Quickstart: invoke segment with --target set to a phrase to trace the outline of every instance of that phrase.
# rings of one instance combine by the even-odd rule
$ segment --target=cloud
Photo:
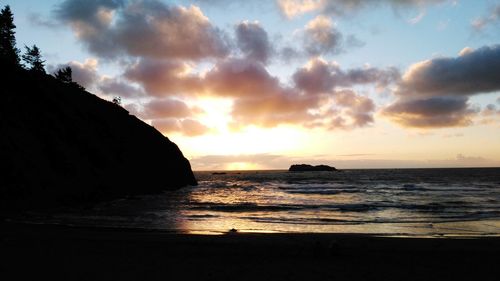
[[[210,129],[196,120],[192,119],[184,119],[180,120],[172,118],[168,118],[164,119],[152,120],[152,126],[164,134],[169,133],[179,133],[190,137],[199,136],[207,133]]]
[[[141,89],[133,86],[127,81],[121,80],[123,79],[117,78],[103,77],[98,83],[98,88],[101,93],[107,95],[119,96],[125,98],[132,98],[144,96],[145,94]]]
[[[366,68],[367,74],[357,70],[341,71],[339,65],[329,64],[319,59],[310,62],[312,72],[301,73],[309,69],[299,69],[294,77],[298,79],[294,88],[282,85],[278,79],[267,72],[263,64],[255,61],[240,59],[229,59],[217,65],[204,76],[203,85],[211,95],[222,97],[229,97],[233,99],[231,114],[232,119],[231,128],[236,129],[251,125],[263,127],[273,127],[285,124],[301,125],[307,127],[323,126],[332,129],[348,129],[365,126],[373,122],[372,115],[375,107],[371,99],[357,95],[352,91],[334,91],[335,86],[350,86],[358,84],[386,82],[385,76],[371,74],[374,69]],[[341,115],[346,115],[342,123],[332,127],[330,120]],[[336,107],[336,114],[326,108],[332,106]],[[321,70],[317,71],[313,67],[317,67]],[[314,87],[321,84],[320,88]]]
[[[301,60],[303,57],[303,53],[297,49],[293,47],[289,46],[285,46],[278,51],[279,58],[281,62],[285,64],[289,64],[294,61],[297,60]]]
[[[91,1],[79,0],[65,0],[57,6],[54,11],[55,18],[65,24],[70,24],[77,37],[88,47],[91,52],[98,55],[106,54],[106,56],[110,56],[116,52],[116,47],[109,33],[111,24],[114,17],[114,11],[123,5],[124,1],[104,0],[95,0]]]
[[[334,87],[349,87],[355,85],[371,83],[382,84],[392,83],[393,76],[397,76],[392,71],[380,70],[374,68],[356,69],[342,71],[338,65],[318,59],[313,60],[309,63],[310,67],[297,70],[295,77],[301,77],[293,88],[281,84],[278,78],[271,75],[261,62],[247,58],[228,58],[217,62],[213,67],[203,75],[195,75],[190,73],[189,65],[179,61],[141,60],[126,71],[124,77],[142,85],[147,93],[154,96],[188,96],[192,97],[207,96],[232,99],[232,107],[230,112],[232,119],[231,128],[238,129],[249,126],[273,127],[286,124],[308,127],[322,126],[331,129],[349,129],[366,126],[373,122],[373,114],[375,107],[371,99],[358,95],[353,91],[336,91]],[[184,103],[167,98],[168,99],[156,99],[146,104],[140,114],[142,119],[182,118],[193,117]],[[169,120],[162,123],[162,128],[173,130],[180,127],[180,123]],[[319,90],[310,85],[319,85],[322,78],[329,87]],[[313,77],[321,72],[325,72],[325,77],[317,79]],[[334,112],[326,108],[335,108]]]
[[[401,96],[447,96],[451,95],[456,96],[468,96],[476,94],[492,92],[500,90],[500,79],[498,79],[498,73],[500,73],[500,45],[495,45],[491,46],[486,46],[475,50],[468,48],[463,49],[458,57],[451,58],[447,57],[437,58],[420,62],[412,65],[404,75],[397,94]]]
[[[356,85],[373,84],[386,86],[398,79],[399,73],[393,69],[382,70],[374,68],[354,69],[343,71],[339,65],[319,59],[312,59],[306,67],[298,69],[293,76],[295,83],[292,87],[282,85],[278,79],[267,72],[263,64],[255,60],[243,59],[227,59],[218,64],[204,76],[201,82],[205,92],[212,96],[232,98],[233,102],[231,113],[232,120],[231,127],[235,129],[251,125],[266,127],[272,127],[284,124],[292,124],[307,127],[314,127],[321,126],[331,129],[349,129],[366,126],[372,123],[375,106],[371,99],[357,94],[348,88]],[[342,86],[342,90],[335,89]]]
[[[323,14],[348,15],[355,13],[361,10],[382,5],[388,5],[395,9],[416,8],[422,9],[427,5],[442,3],[446,2],[448,0],[387,0],[375,1],[353,0],[277,0],[278,6],[283,14],[287,17],[291,18],[310,12],[319,12]]]
[[[151,125],[164,134],[171,133],[176,133],[188,136],[198,136],[208,133],[211,129],[194,119],[199,114],[204,112],[201,108],[188,106],[184,101],[173,98],[154,98],[142,104],[131,103],[126,105],[125,108],[131,113],[144,120],[149,120]]]
[[[388,117],[392,120],[406,127],[429,128],[454,127],[461,126],[467,126],[473,123],[471,119],[476,112],[468,107],[468,99],[464,97],[432,97],[428,98],[418,99],[413,100],[401,99],[390,105],[382,111],[382,114]]]
[[[288,158],[284,156],[279,155],[269,154],[264,153],[262,154],[254,154],[232,155],[209,155],[201,156],[190,159],[190,163],[198,170],[216,170],[227,169],[231,163],[250,163],[259,167],[266,168],[274,167],[274,168],[278,167],[283,168],[281,162],[285,162]]]
[[[317,107],[320,100],[317,97],[301,95],[291,89],[284,89],[271,95],[259,97],[253,97],[249,96],[235,100],[233,106],[231,114],[233,119],[232,126],[235,129],[250,125],[254,125],[264,127],[274,127],[283,124],[290,124],[307,126],[315,120],[316,116],[308,111]]]
[[[204,82],[204,87],[209,94],[224,97],[260,96],[265,96],[275,93],[280,90],[279,80],[268,72],[263,64],[257,61],[248,59],[240,59],[233,58],[221,61],[217,64],[205,75]]]
[[[487,116],[489,116],[500,115],[500,111],[495,104],[488,104],[482,111],[482,115]]]
[[[131,85],[129,81],[126,81],[120,77],[113,77],[101,76],[98,72],[98,60],[92,58],[84,60],[85,62],[72,61],[65,64],[51,65],[48,66],[48,71],[54,73],[58,70],[69,66],[72,70],[72,80],[86,88],[95,88],[100,94],[110,96],[118,96],[126,98],[131,98],[144,96],[144,92],[141,89]]]
[[[382,89],[393,83],[397,82],[400,77],[399,71],[395,68],[380,69],[371,67],[350,69],[344,72],[337,63],[333,62],[330,63],[320,58],[314,58],[309,61],[306,66],[297,70],[292,76],[292,78],[297,88],[311,94],[325,93],[330,92],[336,87],[350,87],[356,85],[371,84],[375,84],[377,88]]]
[[[197,136],[205,134],[210,130],[208,127],[193,119],[184,119],[180,121],[180,122],[183,134],[189,136]]]
[[[292,18],[298,15],[318,10],[324,8],[325,2],[321,0],[277,0],[278,5],[282,13],[289,18]]]
[[[301,163],[308,163],[314,165],[324,164],[334,166],[340,169],[386,168],[421,168],[466,167],[497,167],[500,163],[499,161],[489,159],[477,156],[470,156],[459,153],[455,156],[450,157],[446,159],[420,160],[398,160],[378,158],[374,158],[372,154],[346,155],[338,155],[339,158],[329,158],[324,156],[300,157],[261,153],[262,154],[224,155],[208,155],[195,157],[189,160],[194,170],[214,170],[227,169],[230,163],[245,163],[252,164],[260,169],[288,169],[292,164]],[[356,159],[342,159],[346,156],[352,156]]]
[[[500,45],[486,46],[475,50],[471,48],[464,48],[457,57],[451,58],[445,57],[428,60],[414,64],[406,71],[394,94],[399,98],[395,102],[382,111],[383,115],[406,127],[433,128],[467,126],[472,124],[472,118],[480,111],[471,107],[468,102],[469,97],[477,94],[494,92],[500,90],[500,81],[497,76],[500,71]]]
[[[53,65],[48,65],[48,72],[54,73],[60,69],[70,66],[72,70],[72,79],[79,84],[85,88],[89,88],[94,87],[95,83],[99,81],[100,77],[97,71],[98,64],[98,60],[94,59],[86,59],[84,63],[76,61],[72,61],[65,64]]]
[[[341,46],[342,36],[340,32],[336,29],[331,19],[323,15],[319,15],[307,23],[303,32],[303,40],[304,48],[309,55],[313,56],[317,56],[323,54],[335,54],[341,52]]]
[[[142,59],[130,66],[125,70],[124,77],[131,81],[139,83],[149,95],[156,96],[161,96],[195,92],[201,89],[201,82],[199,77],[190,73],[191,67],[188,63],[178,60],[164,60]]]
[[[41,26],[53,29],[60,27],[60,26],[57,22],[50,19],[47,19],[41,16],[40,14],[36,13],[30,13],[28,17],[28,21],[29,21],[31,25],[39,27],[40,26]]]
[[[150,101],[143,105],[143,111],[141,115],[144,119],[153,119],[176,118],[184,118],[192,116],[192,112],[190,108],[183,102],[176,99],[166,98],[164,99],[154,99]]]
[[[246,58],[259,61],[265,64],[268,62],[271,56],[274,51],[272,46],[269,40],[267,32],[264,30],[258,22],[252,22],[244,21],[240,23],[235,27],[237,43],[238,46],[241,50]]]
[[[458,155],[457,153],[456,159],[458,162],[473,163],[482,163],[487,162],[487,159],[486,159],[482,157],[478,157],[466,156],[460,153]]]
[[[374,102],[370,98],[356,94],[353,90],[342,90],[337,92],[336,92],[333,98],[336,107],[342,110],[341,114],[334,119],[331,126],[334,129],[340,128],[343,129],[349,129],[363,127],[373,123],[374,121],[373,114],[376,108]],[[347,124],[345,116],[351,120]]]
[[[198,7],[169,6],[157,0],[137,0],[129,1],[95,0],[91,1],[77,0],[66,0],[58,5],[54,12],[57,19],[64,23],[70,24],[76,35],[92,53],[104,58],[113,58],[123,54],[139,57],[160,58],[171,58],[195,60],[224,57],[230,52],[223,32],[212,25],[209,20]]]
[[[485,16],[477,18],[471,22],[471,25],[475,31],[482,31],[488,27],[492,25],[497,25],[500,21],[500,4],[497,4],[497,5],[489,10],[489,14]]]

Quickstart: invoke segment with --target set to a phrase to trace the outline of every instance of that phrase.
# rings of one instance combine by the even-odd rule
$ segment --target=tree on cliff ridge
[[[45,62],[41,57],[40,49],[35,45],[34,44],[31,48],[27,46],[25,46],[26,50],[26,52],[22,57],[23,60],[27,65],[28,70],[34,71],[40,73],[45,73],[45,68],[44,64]]]
[[[0,60],[2,65],[19,65],[20,60],[19,57],[19,51],[16,47],[15,29],[16,27],[14,23],[14,17],[9,5],[6,5],[0,12]]]
[[[55,72],[54,77],[58,79],[60,81],[64,83],[71,83],[73,82],[72,77],[72,70],[70,66],[69,66],[62,68]]]

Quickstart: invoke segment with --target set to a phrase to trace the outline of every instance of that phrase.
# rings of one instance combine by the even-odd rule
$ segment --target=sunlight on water
[[[204,172],[196,173],[200,185],[161,194],[124,199],[102,204],[89,211],[53,217],[54,221],[82,224],[121,227],[135,227],[195,233],[223,234],[234,228],[239,232],[305,232],[360,233],[388,235],[443,237],[459,235],[466,236],[500,235],[500,169],[430,169],[425,170],[349,170],[338,172],[291,173],[284,171],[254,171],[218,173]]]

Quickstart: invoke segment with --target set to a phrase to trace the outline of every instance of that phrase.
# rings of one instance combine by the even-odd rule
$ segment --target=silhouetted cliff
[[[196,184],[189,162],[175,144],[155,129],[133,116],[120,106],[102,99],[81,89],[75,84],[63,83],[49,75],[31,72],[18,68],[3,75],[0,80],[0,204],[18,207],[37,207],[67,205],[92,202],[135,194],[152,193]]]

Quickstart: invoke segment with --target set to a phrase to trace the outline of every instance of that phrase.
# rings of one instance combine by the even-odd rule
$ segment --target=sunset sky
[[[41,48],[49,74],[66,65],[72,66],[74,79],[89,91],[109,100],[120,95],[126,109],[162,132],[178,145],[196,170],[231,169],[280,169],[295,163],[329,164],[341,168],[444,167],[500,166],[500,1],[448,0],[388,0],[372,1],[350,0],[265,0],[243,1],[216,0],[180,1],[147,0],[0,0],[1,5],[10,5],[15,15],[18,47],[35,44]]]

